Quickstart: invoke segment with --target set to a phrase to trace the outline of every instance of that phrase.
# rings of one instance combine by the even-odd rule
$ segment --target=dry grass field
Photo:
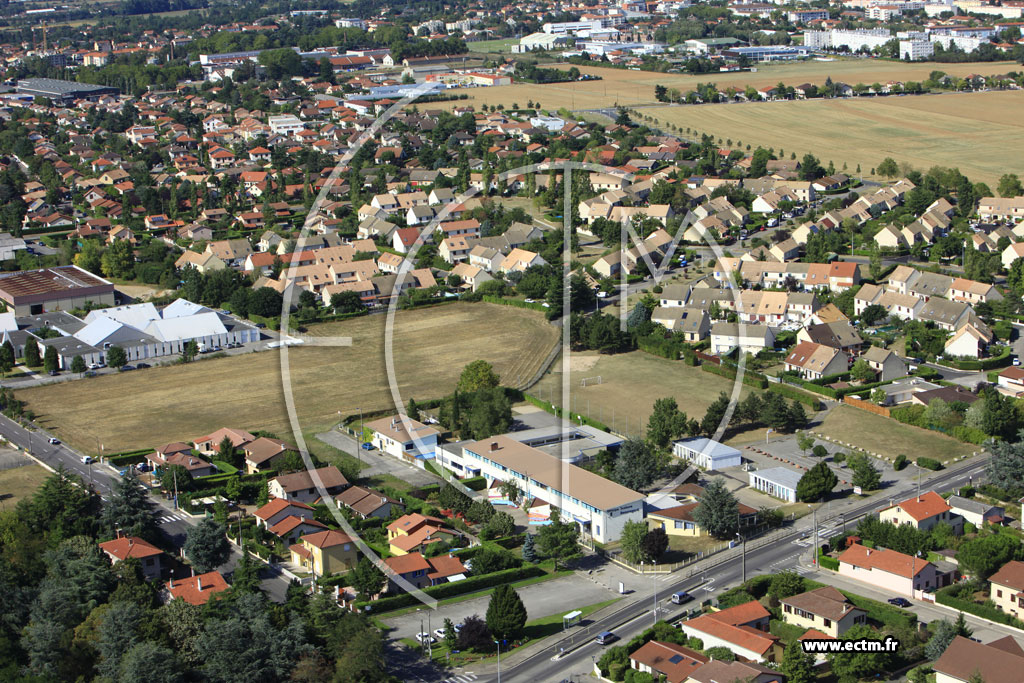
[[[914,427],[847,405],[839,405],[830,412],[822,424],[814,431],[870,452],[888,454],[893,456],[903,453],[912,459],[924,454],[945,462],[954,457],[971,454],[978,448],[934,431]]]
[[[570,392],[571,409],[604,423],[619,433],[639,436],[641,425],[645,428],[655,400],[664,397],[674,397],[684,413],[697,419],[703,417],[709,405],[723,392],[731,394],[732,382],[724,378],[678,362],[665,359],[639,351],[624,354],[600,355],[595,352],[572,353]],[[558,359],[549,373],[529,392],[539,398],[561,405],[562,363]],[[602,383],[581,386],[581,379],[602,376]]]
[[[851,172],[859,165],[865,175],[887,156],[923,170],[935,165],[956,167],[974,181],[986,182],[993,188],[1002,174],[1024,170],[1019,160],[1024,154],[1024,91],[993,92],[831,100],[814,100],[703,106],[669,106],[646,108],[641,111],[662,123],[691,128],[720,137],[785,150],[786,155],[812,152],[826,163],[830,160],[840,169],[845,162]]]
[[[18,393],[40,417],[39,423],[79,449],[92,453],[100,442],[107,452],[154,446],[177,440],[187,440],[223,426],[270,430],[284,436],[291,433],[284,400],[280,351],[264,352],[207,360],[27,389]],[[394,369],[402,400],[435,398],[451,392],[464,365],[476,359],[487,359],[509,385],[534,374],[558,337],[558,330],[535,312],[488,304],[455,304],[397,313],[394,331]],[[316,326],[309,331],[312,335],[352,337],[352,347],[291,347],[288,353],[293,394],[303,431],[326,428],[345,416],[393,407],[385,366],[384,341],[385,315],[375,315],[347,321]]]
[[[43,482],[49,476],[50,472],[41,466],[35,463],[12,468],[0,470],[0,510],[11,509],[22,499],[31,495]]]
[[[1012,62],[953,64],[906,63],[870,60],[849,59],[824,62],[814,61],[759,66],[756,72],[721,73],[692,75],[635,71],[604,67],[579,67],[581,72],[600,76],[602,80],[539,85],[523,83],[497,87],[458,89],[449,92],[468,95],[469,99],[437,103],[429,106],[449,108],[470,104],[476,106],[502,104],[507,107],[517,104],[524,107],[528,99],[551,111],[564,107],[572,110],[599,109],[622,105],[655,104],[654,87],[658,84],[684,91],[692,89],[699,83],[713,82],[721,87],[770,86],[782,81],[789,85],[797,85],[807,82],[822,85],[829,76],[835,81],[851,84],[898,81],[924,81],[932,70],[941,70],[949,74],[962,76],[974,73],[985,75],[1020,70],[1020,65]],[[564,69],[571,65],[558,65]]]

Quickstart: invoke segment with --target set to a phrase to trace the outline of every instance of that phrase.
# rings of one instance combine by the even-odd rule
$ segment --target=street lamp
[[[500,658],[500,641],[496,640],[494,642],[497,647],[497,683],[500,683],[501,679]]]
[[[741,552],[742,582],[745,583],[746,581],[745,554],[745,541],[742,536],[738,531],[736,536],[740,543],[741,547]]]

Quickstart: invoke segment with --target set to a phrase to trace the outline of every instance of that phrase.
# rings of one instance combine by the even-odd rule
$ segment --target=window
[[[788,614],[791,613],[792,613],[792,609],[790,605],[786,604],[788,605],[784,605],[784,612]]]
[[[998,598],[1002,598],[1002,590],[1000,589],[999,588],[996,592]]]
[[[824,618],[823,619],[823,623],[824,627],[830,627],[832,624],[830,619]]]
[[[683,522],[679,521],[675,521],[674,524],[674,528],[679,529],[683,528]]]

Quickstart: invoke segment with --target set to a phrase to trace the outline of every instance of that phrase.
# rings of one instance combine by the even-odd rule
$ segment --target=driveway
[[[360,476],[365,477],[384,474],[396,477],[417,487],[440,483],[440,479],[428,471],[410,466],[392,456],[375,449],[368,451],[360,449],[355,439],[344,433],[334,430],[317,434],[317,439],[342,451],[358,457],[365,463],[369,463],[369,467],[360,470]]]

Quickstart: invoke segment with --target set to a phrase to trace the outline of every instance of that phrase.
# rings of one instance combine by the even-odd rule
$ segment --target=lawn
[[[106,451],[123,451],[191,439],[224,426],[272,431],[285,438],[292,432],[285,404],[281,351],[274,350],[112,375],[22,390],[17,393],[39,417],[39,423],[73,446],[94,453],[98,441]],[[451,392],[463,367],[477,358],[490,361],[505,383],[513,385],[535,373],[558,337],[558,331],[537,312],[479,303],[459,304],[396,313],[394,329],[393,364],[398,400],[405,404],[411,396],[421,401]],[[386,315],[375,315],[311,327],[312,336],[350,336],[351,347],[291,347],[288,352],[292,393],[302,430],[323,430],[354,414],[393,409],[394,403],[386,369],[384,335]]]
[[[519,43],[519,38],[508,38],[483,41],[475,41],[466,44],[470,53],[511,53],[511,46]]]
[[[924,170],[936,165],[956,167],[975,182],[985,182],[994,188],[1000,176],[1008,171],[1003,160],[1024,154],[1024,119],[1020,115],[1024,94],[1018,91],[988,92],[915,96],[793,101],[731,105],[656,107],[644,109],[643,114],[652,116],[656,124],[673,124],[727,139],[784,150],[787,157],[795,152],[798,158],[808,151],[842,169],[844,162],[852,173],[859,164],[865,175],[887,156]],[[834,135],[837,130],[843,130],[843,136]]]
[[[971,444],[966,444],[937,432],[908,425],[846,405],[840,405],[831,411],[816,432],[867,451],[894,457],[902,452],[912,458],[923,453],[947,463],[951,458],[972,454],[977,448]]]
[[[0,509],[12,509],[20,500],[29,496],[37,489],[51,473],[41,466],[35,463],[8,469],[0,470]]]
[[[686,365],[681,361],[672,361],[640,351],[611,355],[602,355],[590,351],[571,354],[571,375],[569,399],[573,413],[581,413],[610,427],[620,434],[640,435],[641,425],[644,429],[655,399],[674,396],[683,412],[696,419],[702,418],[710,404],[723,392],[731,395],[733,381]],[[562,361],[557,359],[550,372],[529,392],[534,396],[561,406]],[[581,379],[599,377],[602,383],[581,386]]]

